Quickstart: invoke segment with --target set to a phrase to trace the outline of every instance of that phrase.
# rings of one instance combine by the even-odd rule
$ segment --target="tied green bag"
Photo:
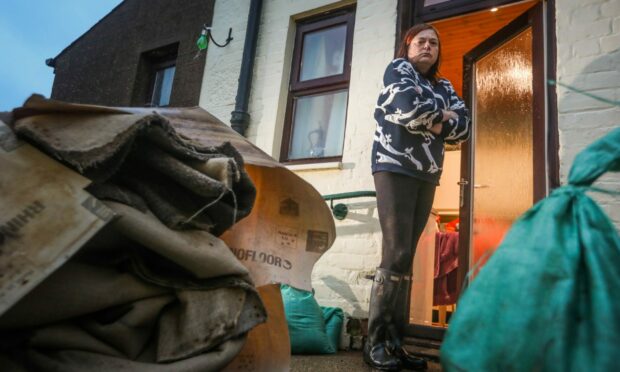
[[[340,337],[340,329],[342,325],[342,310],[335,308],[323,308],[319,306],[312,292],[305,291],[291,287],[287,285],[281,285],[281,291],[286,319],[288,327],[292,354],[329,354],[336,353],[338,348],[338,341]]]
[[[441,349],[441,366],[448,371],[614,371],[620,363],[620,239],[616,230],[607,216],[585,192],[589,190],[617,194],[589,186],[606,171],[620,171],[620,127],[589,146],[576,157],[569,175],[569,184],[556,190],[548,197],[538,203],[517,220],[500,246],[474,280],[459,301]]]
[[[344,320],[344,313],[342,309],[337,307],[325,307],[321,306],[321,308],[325,322],[325,331],[335,353],[339,347],[342,328]]]

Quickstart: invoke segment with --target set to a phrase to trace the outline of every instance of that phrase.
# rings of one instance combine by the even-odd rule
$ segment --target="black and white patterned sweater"
[[[392,61],[388,66],[384,75],[383,86],[378,99],[374,114],[376,126],[372,151],[372,172],[386,171],[404,174],[435,184],[439,184],[444,158],[444,143],[455,144],[466,140],[469,136],[470,122],[469,113],[462,99],[458,97],[449,80],[442,79],[434,86],[414,68],[410,62],[405,59],[400,58]],[[442,109],[454,111],[458,116],[458,120],[444,121],[441,135],[435,135],[428,130],[435,124],[442,122]]]

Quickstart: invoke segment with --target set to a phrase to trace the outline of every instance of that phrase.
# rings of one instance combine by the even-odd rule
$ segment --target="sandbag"
[[[311,292],[297,289],[286,285],[282,285],[281,290],[289,332],[292,354],[328,354],[335,353],[336,349],[332,343],[326,331],[325,321],[323,317],[323,312]]]
[[[342,309],[337,307],[325,307],[321,306],[322,311],[325,324],[325,330],[329,340],[334,349],[337,351],[339,347],[341,334],[344,318],[344,314]]]
[[[620,347],[620,239],[616,229],[604,212],[585,192],[592,191],[616,193],[592,187],[592,183],[606,171],[620,171],[620,127],[589,146],[577,156],[571,169],[567,185],[557,189],[548,197],[538,203],[518,219],[505,237],[503,242],[460,299],[441,349],[441,363],[445,371],[617,371],[617,352]]]

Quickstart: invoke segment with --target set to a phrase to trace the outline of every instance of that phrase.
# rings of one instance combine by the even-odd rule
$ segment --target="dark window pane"
[[[152,105],[157,106],[165,106],[169,105],[171,94],[173,81],[176,67],[174,66],[170,66],[156,71],[155,75],[155,79],[152,100]]]
[[[307,33],[304,37],[302,55],[300,81],[303,81],[335,75],[342,74],[344,70],[344,62],[346,42],[346,37],[347,25],[340,25],[334,27],[314,32]]]
[[[325,94],[306,96],[295,99],[295,115],[293,119],[293,134],[288,156],[289,159],[316,158],[338,156],[342,155],[348,91],[344,90]]]

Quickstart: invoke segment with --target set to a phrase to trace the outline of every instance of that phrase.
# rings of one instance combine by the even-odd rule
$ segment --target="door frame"
[[[534,87],[535,91],[541,88],[547,103],[542,112],[543,121],[546,117],[546,132],[542,138],[547,144],[546,160],[541,164],[546,165],[548,192],[560,186],[559,175],[559,140],[557,110],[557,94],[555,89],[548,89],[543,78],[537,75],[533,78],[537,83]],[[534,45],[533,53],[536,52],[536,58],[546,50],[546,60],[545,71],[548,79],[555,79],[557,67],[557,45],[555,27],[555,16],[556,0],[541,0],[540,4],[544,4],[544,20],[537,23],[536,28],[538,32],[544,31],[542,45]],[[415,24],[432,20],[437,20],[469,13],[480,9],[454,8],[438,17],[430,15],[423,16],[419,14],[419,7],[416,7],[413,0],[398,0],[397,9],[395,48],[396,54],[400,41],[408,29]],[[414,324],[407,324],[404,331],[405,337],[411,337],[441,341],[445,333],[445,329],[437,327]],[[459,268],[457,285],[461,287],[467,272]],[[469,151],[469,140],[462,144],[462,154]],[[459,262],[469,262],[469,253],[467,249],[467,258],[459,257]],[[520,2],[519,0],[502,1],[502,5]],[[409,319],[409,303],[406,309],[406,319]],[[536,116],[540,117],[541,111],[536,109]],[[469,231],[466,238],[469,240]],[[459,247],[460,252],[465,251]],[[464,259],[468,261],[460,261]]]

